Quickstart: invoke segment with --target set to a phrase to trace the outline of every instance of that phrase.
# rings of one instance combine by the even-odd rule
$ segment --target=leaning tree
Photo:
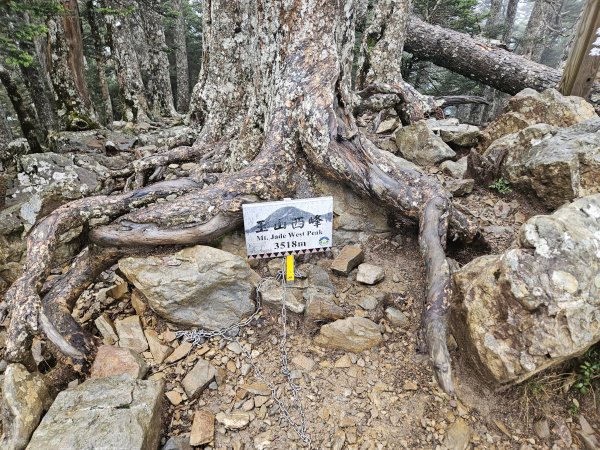
[[[284,2],[275,0],[207,0],[204,4],[204,40],[203,67],[191,101],[191,116],[200,131],[193,147],[177,147],[134,162],[136,189],[117,194],[81,199],[62,206],[41,220],[28,235],[25,271],[6,294],[12,316],[8,333],[6,358],[31,365],[31,336],[42,333],[72,366],[82,370],[93,356],[96,342],[70,315],[75,302],[96,276],[125,254],[150,252],[170,246],[207,243],[242,224],[242,204],[293,196],[296,188],[315,172],[341,183],[419,223],[420,248],[427,267],[427,290],[423,321],[424,337],[438,382],[446,392],[453,392],[450,360],[446,344],[446,316],[451,290],[450,270],[444,250],[448,238],[470,240],[476,232],[474,225],[452,202],[452,198],[436,180],[412,169],[405,161],[378,148],[357,126],[354,111],[387,107],[389,102],[369,101],[372,95],[394,96],[396,105],[409,101],[414,103],[400,111],[406,121],[423,114],[428,106],[397,77],[383,70],[382,62],[391,62],[401,54],[391,37],[401,38],[407,9],[405,0],[380,0],[381,6],[396,16],[370,28],[360,61],[364,85],[354,92],[352,79],[355,44],[355,11],[362,10],[361,0],[297,0]],[[87,244],[60,281],[45,285],[61,235],[80,226]],[[160,181],[161,166],[187,160],[199,161],[204,172],[173,181]],[[216,173],[218,181],[205,186],[206,173]]]

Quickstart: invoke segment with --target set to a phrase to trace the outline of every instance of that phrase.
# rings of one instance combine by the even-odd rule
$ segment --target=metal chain
[[[261,279],[256,288],[256,309],[248,318],[224,328],[212,331],[202,330],[189,330],[176,332],[176,337],[197,345],[203,343],[205,339],[216,337],[232,342],[236,342],[253,370],[255,378],[267,385],[271,392],[271,396],[278,408],[282,417],[297,434],[301,441],[305,443],[310,450],[314,449],[310,435],[307,428],[306,417],[300,397],[300,386],[293,382],[292,375],[288,365],[287,336],[286,284],[285,277],[285,259],[283,259],[282,268],[275,277],[268,277]],[[262,370],[258,366],[251,353],[241,344],[234,331],[249,325],[257,317],[261,310],[262,288],[265,282],[273,279],[281,282],[282,290],[281,316],[282,330],[279,346],[280,355],[281,373],[285,378],[291,394],[291,405],[296,407],[300,420],[295,420],[290,409],[277,394],[276,386],[266,378]]]

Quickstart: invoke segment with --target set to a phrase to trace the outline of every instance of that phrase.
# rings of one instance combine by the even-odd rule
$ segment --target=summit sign
[[[243,205],[243,215],[248,259],[266,258],[327,251],[332,247],[333,197],[321,197],[316,198],[278,201]]]

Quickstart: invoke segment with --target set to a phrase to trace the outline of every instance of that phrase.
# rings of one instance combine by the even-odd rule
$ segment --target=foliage
[[[505,194],[509,193],[513,190],[510,186],[510,182],[503,177],[501,177],[493,183],[489,185],[489,188],[496,190],[497,192],[501,194]]]
[[[501,194],[505,194],[509,193],[513,190],[510,186],[510,182],[503,177],[501,177],[493,183],[489,185],[489,189],[490,188],[495,190]]]
[[[573,387],[583,395],[588,394],[592,388],[592,383],[596,378],[600,377],[600,351],[596,348],[592,348],[587,351],[579,368],[578,373],[578,379]]]
[[[479,23],[482,18],[477,13],[478,0],[414,0],[414,11],[426,21],[433,24],[440,25],[444,27],[471,34],[479,32]]]
[[[35,38],[46,34],[47,30],[44,21],[46,17],[64,12],[64,8],[60,3],[53,0],[36,0],[22,1],[3,1],[0,7],[0,20],[2,24],[0,31],[0,63],[15,66],[21,65],[26,67],[34,63],[33,47]]]

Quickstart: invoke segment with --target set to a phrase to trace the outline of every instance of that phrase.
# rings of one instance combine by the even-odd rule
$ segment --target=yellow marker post
[[[290,255],[286,256],[286,262],[285,266],[286,268],[285,273],[286,281],[294,281],[294,257],[293,255]]]

